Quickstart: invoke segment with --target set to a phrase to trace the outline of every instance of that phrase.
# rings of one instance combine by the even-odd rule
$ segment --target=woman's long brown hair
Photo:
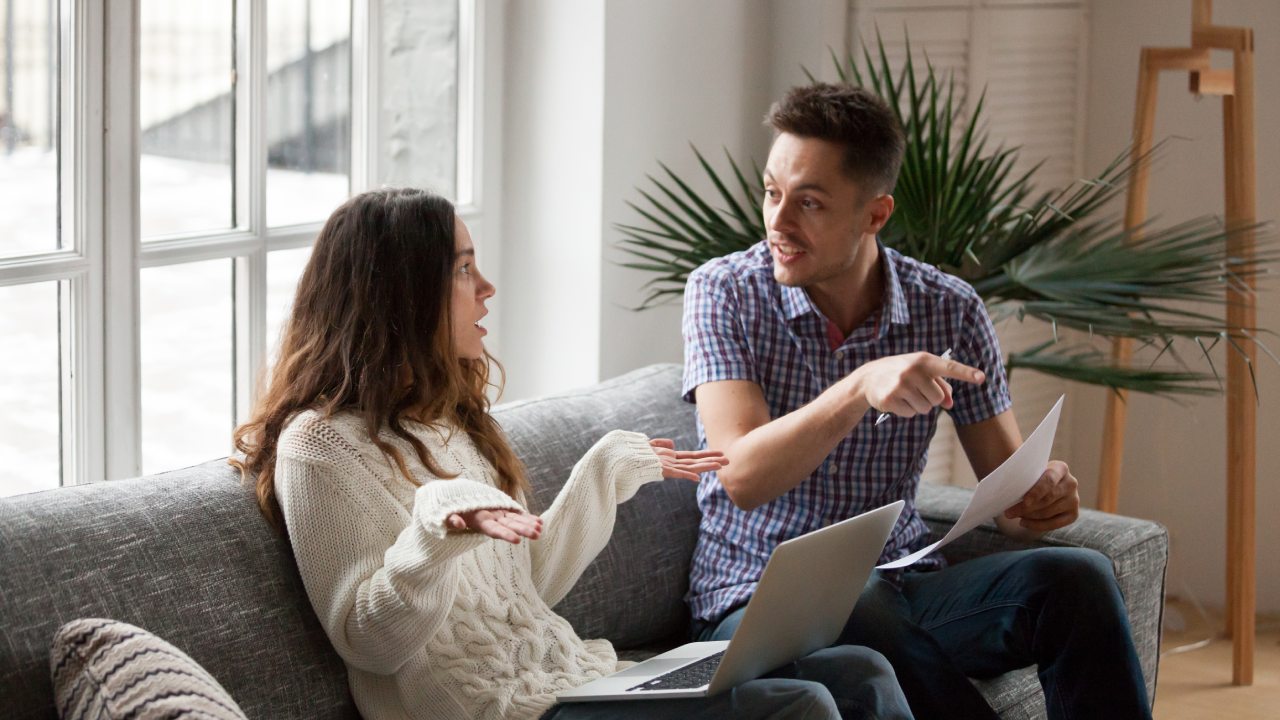
[[[314,408],[326,416],[349,411],[361,418],[370,438],[409,481],[415,482],[398,450],[378,435],[383,428],[409,443],[429,472],[438,477],[452,477],[442,471],[420,440],[404,428],[404,419],[443,424],[466,433],[498,473],[500,490],[514,497],[526,487],[523,469],[488,410],[489,366],[501,367],[489,356],[476,360],[460,359],[454,347],[450,308],[455,260],[455,209],[447,200],[424,190],[386,189],[359,194],[338,208],[324,225],[298,286],[292,312],[283,332],[278,359],[248,421],[234,430],[235,446],[245,457],[228,461],[247,478],[255,474],[257,495],[262,512],[277,530],[285,530],[274,482],[279,436],[297,412]]]

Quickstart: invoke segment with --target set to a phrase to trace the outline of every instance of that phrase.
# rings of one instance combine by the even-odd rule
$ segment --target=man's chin
[[[792,287],[803,287],[809,284],[809,275],[796,272],[794,268],[788,268],[775,263],[773,267],[773,272],[775,279],[780,285]]]

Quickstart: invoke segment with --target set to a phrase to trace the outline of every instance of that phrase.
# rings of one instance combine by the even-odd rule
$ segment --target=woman
[[[496,290],[479,274],[468,232],[447,200],[420,190],[381,190],[357,196],[335,211],[322,230],[302,278],[267,391],[234,439],[245,457],[232,463],[257,476],[257,498],[268,519],[287,528],[302,578],[319,619],[348,668],[353,695],[364,718],[580,718],[603,712],[610,717],[837,717],[836,698],[819,683],[787,678],[756,680],[713,699],[554,706],[554,693],[614,672],[621,666],[607,640],[582,640],[552,610],[611,536],[617,504],[629,499],[641,485],[667,478],[693,479],[728,462],[717,452],[675,452],[672,443],[621,430],[608,434],[580,460],[555,502],[540,519],[526,512],[524,471],[487,408],[490,358],[483,345],[485,302]],[[861,650],[852,700],[875,712],[902,697],[883,659]]]

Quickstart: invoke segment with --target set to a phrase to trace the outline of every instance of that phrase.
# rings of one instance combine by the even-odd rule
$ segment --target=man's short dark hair
[[[818,139],[841,145],[845,148],[842,166],[847,176],[862,185],[863,190],[878,194],[891,192],[896,182],[905,149],[905,136],[900,122],[885,101],[874,93],[864,88],[848,84],[817,83],[792,88],[780,102],[774,104],[765,118],[765,124],[777,132]]]

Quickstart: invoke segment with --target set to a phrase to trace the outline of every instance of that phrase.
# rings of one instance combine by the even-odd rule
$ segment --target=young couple
[[[969,285],[881,246],[875,236],[894,210],[891,194],[905,146],[901,127],[881,100],[850,85],[817,85],[792,90],[766,118],[776,135],[764,173],[766,240],[750,249],[709,263],[690,276],[685,305],[685,399],[698,405],[700,451],[676,451],[671,442],[619,430],[606,435],[578,462],[557,499],[540,518],[527,513],[524,472],[487,408],[490,359],[479,323],[495,290],[478,271],[468,231],[447,201],[420,190],[381,190],[354,197],[329,218],[304,273],[267,391],[235,438],[265,514],[289,535],[310,600],[349,672],[353,695],[365,718],[995,718],[970,681],[1037,664],[1051,718],[1150,718],[1145,687],[1110,564],[1099,554],[1070,548],[995,554],[948,568],[938,557],[907,572],[874,574],[837,644],[713,698],[555,705],[554,694],[623,668],[607,640],[583,640],[552,610],[611,536],[617,506],[648,482],[698,480],[702,520],[689,591],[696,640],[729,639],[774,547],[789,538],[903,498],[907,505],[883,555],[889,561],[926,544],[930,534],[912,504],[940,407],[951,411],[967,455],[980,476],[1002,463],[1020,445],[997,343],[982,302]],[[1004,532],[1024,539],[1072,523],[1079,512],[1075,480],[1062,462],[1052,462],[1025,499],[996,520]]]

